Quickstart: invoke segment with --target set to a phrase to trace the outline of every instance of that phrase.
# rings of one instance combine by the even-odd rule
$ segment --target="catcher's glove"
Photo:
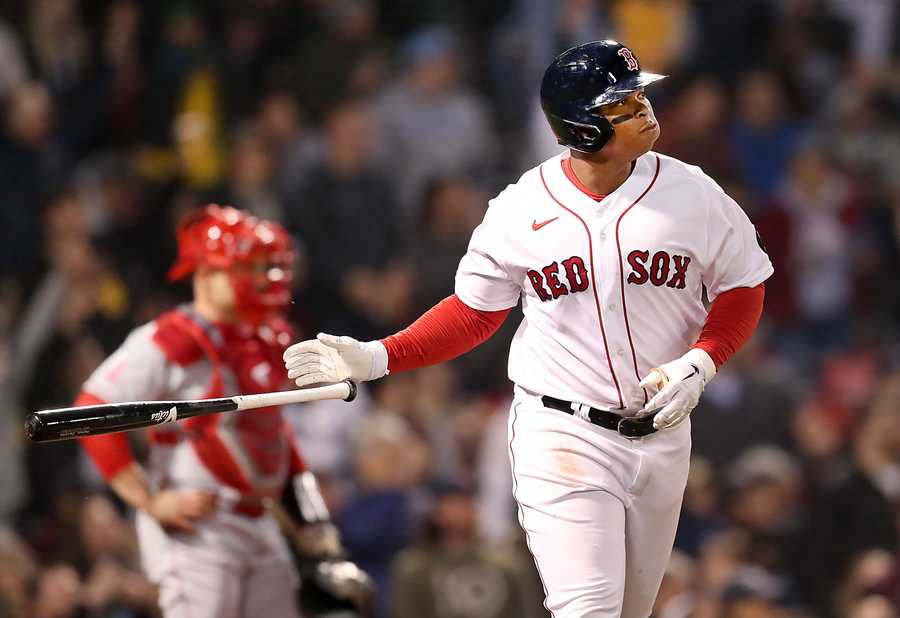
[[[373,584],[368,574],[351,561],[339,558],[327,558],[319,560],[303,560],[299,566],[301,580],[300,603],[303,615],[312,618],[355,618],[369,615],[372,603]]]

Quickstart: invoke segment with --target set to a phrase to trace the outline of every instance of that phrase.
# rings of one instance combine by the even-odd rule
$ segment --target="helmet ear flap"
[[[560,140],[561,144],[568,145],[572,148],[579,151],[589,153],[594,153],[600,151],[603,147],[614,135],[614,129],[611,123],[605,118],[598,117],[593,123],[583,123],[567,120],[563,120],[572,138],[572,143],[566,144]]]

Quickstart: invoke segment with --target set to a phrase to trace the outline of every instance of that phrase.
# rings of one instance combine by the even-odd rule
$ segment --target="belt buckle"
[[[624,417],[619,420],[617,426],[617,432],[628,439],[633,440],[640,439],[654,432],[652,428],[652,420],[654,416],[653,414],[642,417]],[[635,433],[649,424],[650,430],[640,434]]]

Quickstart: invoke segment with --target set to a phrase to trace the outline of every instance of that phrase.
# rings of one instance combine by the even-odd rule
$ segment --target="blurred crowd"
[[[0,616],[46,618],[155,616],[155,589],[139,574],[131,516],[112,498],[76,444],[27,445],[20,428],[26,411],[70,404],[84,379],[132,328],[188,297],[190,290],[167,285],[163,275],[174,257],[173,225],[184,212],[208,202],[228,203],[286,224],[301,251],[292,319],[306,336],[323,330],[368,339],[389,335],[452,291],[454,269],[491,196],[558,149],[540,111],[536,93],[542,71],[555,54],[579,42],[614,37],[630,45],[646,69],[672,75],[649,93],[663,127],[657,150],[703,167],[747,210],[775,264],[760,330],[744,350],[718,373],[693,414],[694,456],[676,547],[657,603],[656,618],[900,617],[900,19],[895,0],[167,0],[7,0],[0,3],[0,406]],[[354,405],[320,401],[292,419],[352,556],[378,582],[377,617],[487,618],[544,616],[541,587],[517,524],[506,454],[506,350],[519,319],[515,312],[492,340],[457,362],[372,383]]]

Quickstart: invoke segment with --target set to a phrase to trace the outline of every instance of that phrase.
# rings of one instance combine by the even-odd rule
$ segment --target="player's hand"
[[[153,495],[146,511],[160,523],[163,527],[188,532],[194,532],[194,522],[210,515],[215,511],[217,504],[217,497],[215,493],[198,490],[181,491],[175,490],[163,490]]]
[[[651,370],[640,382],[640,387],[656,391],[641,411],[640,415],[656,413],[653,420],[654,429],[661,430],[676,426],[685,419],[696,406],[707,383],[716,373],[715,364],[706,352],[698,348],[693,348],[683,356]]]
[[[346,336],[337,336],[319,333],[317,339],[304,341],[290,346],[283,355],[289,379],[293,380],[299,388],[320,383],[335,383],[348,379],[359,381],[365,381],[377,379],[387,374],[387,351],[379,341],[361,342]]]

